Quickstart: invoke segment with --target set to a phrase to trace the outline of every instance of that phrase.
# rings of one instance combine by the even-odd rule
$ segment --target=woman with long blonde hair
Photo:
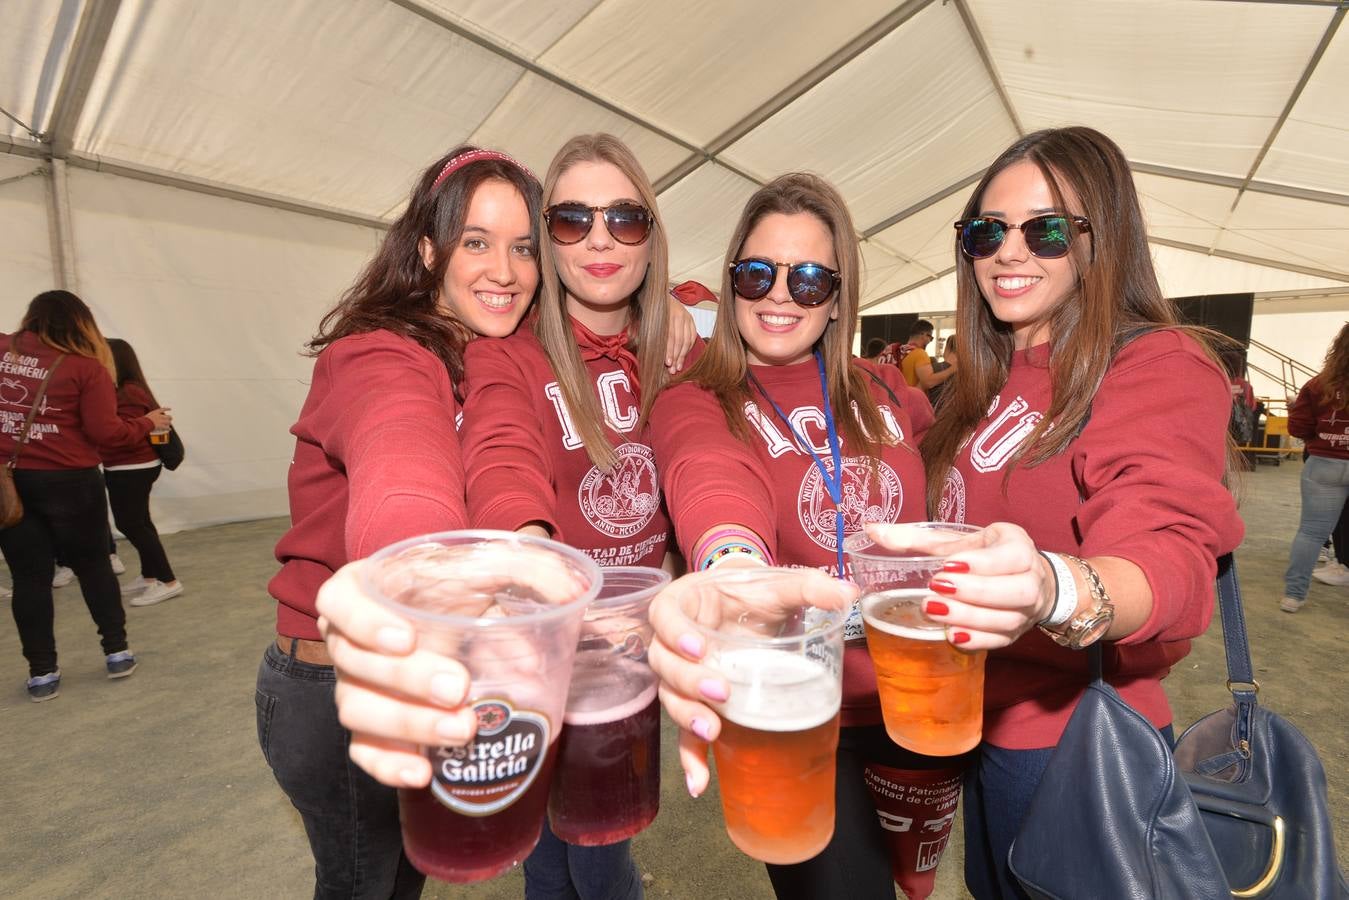
[[[52,290],[34,296],[15,335],[0,336],[0,419],[3,423],[4,464],[13,463],[14,482],[25,509],[21,522],[0,531],[0,548],[13,576],[13,613],[30,673],[26,688],[34,702],[56,698],[60,685],[53,621],[52,581],[58,556],[73,570],[101,638],[108,678],[130,676],[137,664],[128,644],[120,589],[108,555],[110,540],[100,462],[103,451],[145,443],[152,428],[165,427],[172,421],[166,410],[156,408],[129,420],[119,419],[111,353],[88,306],[70,291]],[[24,428],[31,410],[32,425]]]
[[[1304,384],[1289,412],[1289,433],[1305,442],[1307,454],[1301,475],[1301,515],[1298,529],[1291,546],[1289,563],[1285,575],[1285,590],[1280,605],[1285,612],[1296,613],[1306,605],[1312,571],[1320,549],[1334,528],[1349,496],[1349,323],[1337,335],[1327,352],[1322,371]]]

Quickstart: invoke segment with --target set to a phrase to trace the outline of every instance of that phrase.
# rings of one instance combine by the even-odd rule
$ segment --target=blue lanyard
[[[751,371],[748,376],[750,380],[772,407],[778,417],[788,428],[799,445],[809,453],[824,482],[827,491],[835,506],[835,525],[838,566],[838,578],[846,580],[844,561],[844,517],[841,507],[842,499],[843,471],[840,446],[831,404],[824,364],[821,353],[817,350],[813,354],[817,364],[823,399],[823,412],[825,417],[828,442],[833,466],[832,474],[807,440],[796,428]]]

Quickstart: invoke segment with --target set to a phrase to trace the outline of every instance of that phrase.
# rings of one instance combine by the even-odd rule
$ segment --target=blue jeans
[[[255,695],[259,744],[279,784],[302,817],[315,861],[315,898],[378,900],[420,897],[425,877],[415,870],[403,852],[396,790],[379,784],[351,761],[347,753],[351,734],[339,723],[335,702],[335,676],[332,667],[305,663],[281,651],[273,640],[269,645],[260,664]]]
[[[1311,574],[1321,548],[1334,529],[1349,496],[1349,460],[1310,455],[1305,462],[1301,476],[1301,519],[1290,549],[1290,560],[1285,575],[1285,596],[1299,600],[1306,599]]]
[[[524,862],[526,900],[642,900],[644,895],[642,883],[630,854],[630,840],[600,847],[584,847],[567,844],[554,835],[545,816],[539,843]]]
[[[962,802],[965,845],[965,886],[977,900],[1030,900],[1009,869],[1008,854],[1039,782],[1050,761],[1054,748],[1014,750],[983,744],[980,748],[980,759],[967,771]],[[1171,725],[1159,730],[1169,744],[1174,745],[1174,733]]]

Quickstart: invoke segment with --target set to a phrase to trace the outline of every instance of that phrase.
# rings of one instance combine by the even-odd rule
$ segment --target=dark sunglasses
[[[805,262],[790,264],[755,258],[733,261],[728,266],[734,291],[739,296],[748,300],[757,300],[768,294],[776,281],[779,268],[787,268],[787,288],[790,297],[797,305],[808,308],[816,307],[828,301],[840,284],[840,273],[819,263]]]
[[[958,232],[961,250],[970,258],[981,259],[994,255],[1005,241],[1009,231],[1019,229],[1030,253],[1040,258],[1061,258],[1068,253],[1072,242],[1077,233],[1091,233],[1090,220],[1081,216],[1068,216],[1057,214],[1045,214],[1028,219],[1018,224],[1011,224],[992,217],[979,217],[958,221],[953,225]]]
[[[544,213],[550,238],[556,243],[564,245],[576,244],[585,238],[593,227],[596,213],[601,213],[608,233],[618,242],[627,245],[639,245],[648,238],[652,225],[652,215],[646,207],[630,201],[620,201],[607,206],[590,207],[580,203],[566,202],[548,207]]]

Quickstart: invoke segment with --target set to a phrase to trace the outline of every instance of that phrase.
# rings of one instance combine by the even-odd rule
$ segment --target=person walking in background
[[[944,339],[941,361],[933,361],[932,366],[932,371],[937,374],[945,372],[951,373],[944,376],[943,380],[928,390],[928,398],[935,411],[939,403],[951,387],[951,379],[955,373],[955,369],[958,364],[957,337],[953,332]]]
[[[1288,433],[1303,440],[1308,455],[1301,474],[1301,516],[1298,530],[1292,542],[1288,567],[1284,576],[1285,590],[1279,606],[1284,612],[1295,613],[1305,607],[1312,571],[1320,549],[1335,527],[1349,496],[1349,323],[1339,331],[1328,352],[1322,371],[1304,384],[1289,412]]]
[[[867,343],[862,358],[876,363],[881,355],[888,348],[885,339],[880,337],[873,337]]]
[[[115,525],[137,550],[141,563],[141,575],[126,586],[126,593],[137,593],[128,601],[131,606],[149,606],[180,595],[184,589],[174,574],[151,517],[149,502],[151,489],[163,470],[158,454],[147,441],[104,453],[104,478]],[[117,412],[123,419],[134,420],[159,406],[145,378],[134,349],[124,340],[114,338],[108,340],[116,371]]]
[[[0,531],[0,548],[13,576],[13,614],[30,672],[25,689],[36,703],[58,696],[60,679],[54,630],[52,583],[58,553],[73,570],[100,635],[108,678],[130,676],[138,662],[129,647],[120,589],[108,555],[110,536],[100,463],[102,452],[144,443],[153,427],[168,427],[172,418],[165,409],[153,409],[129,421],[118,417],[112,354],[87,305],[71,291],[51,290],[33,297],[16,334],[0,337],[0,413],[7,456],[18,455],[13,478],[25,511],[21,522]],[[37,407],[28,435],[23,434],[26,417]]]

